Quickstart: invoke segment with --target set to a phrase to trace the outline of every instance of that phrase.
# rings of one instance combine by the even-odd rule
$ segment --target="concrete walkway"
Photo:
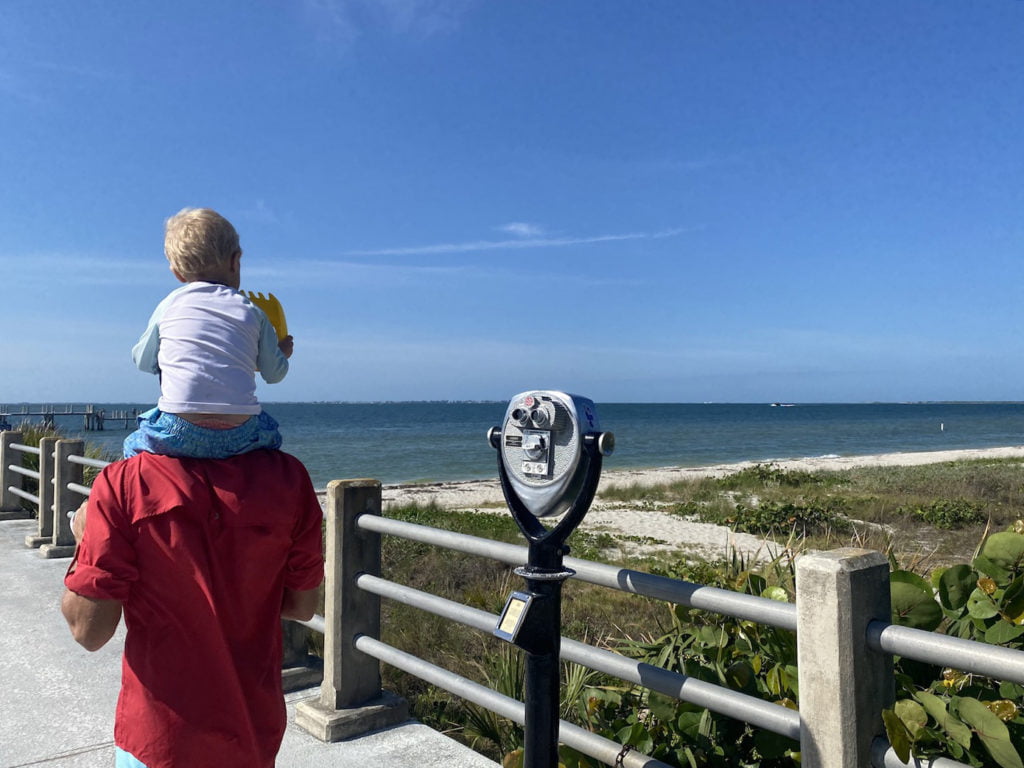
[[[35,521],[0,521],[0,768],[111,768],[113,764],[113,715],[120,682],[120,658],[124,636],[123,624],[109,645],[94,653],[88,653],[72,640],[59,609],[67,560],[45,560],[23,544],[26,535],[35,531]],[[318,695],[318,688],[288,694],[289,724],[277,762],[279,768],[420,768],[434,766],[450,768],[493,768],[496,764],[424,725],[412,722],[336,744],[324,744],[294,725],[294,703]]]

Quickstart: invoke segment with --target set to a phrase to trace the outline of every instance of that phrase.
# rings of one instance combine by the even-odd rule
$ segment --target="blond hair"
[[[165,254],[173,270],[187,281],[218,279],[230,267],[232,257],[241,250],[238,235],[231,223],[210,208],[186,208],[168,219],[165,224]]]

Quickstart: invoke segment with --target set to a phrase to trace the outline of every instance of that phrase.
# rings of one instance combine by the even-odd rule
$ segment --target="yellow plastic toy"
[[[251,301],[265,313],[275,329],[279,341],[285,338],[288,334],[287,324],[284,311],[280,302],[273,293],[269,293],[266,297],[262,292],[258,293],[248,291],[246,294],[250,301]]]

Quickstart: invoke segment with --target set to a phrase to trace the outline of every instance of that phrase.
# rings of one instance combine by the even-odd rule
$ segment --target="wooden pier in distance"
[[[115,410],[108,412],[102,408],[98,408],[93,405],[41,406],[21,406],[13,407],[0,405],[0,429],[12,429],[12,418],[21,421],[39,418],[45,427],[55,428],[55,417],[83,416],[83,431],[103,431],[108,425],[112,428],[117,427],[127,430],[133,427],[138,414],[137,410]]]

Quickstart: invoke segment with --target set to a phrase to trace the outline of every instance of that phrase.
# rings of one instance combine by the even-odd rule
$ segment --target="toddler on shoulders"
[[[261,408],[255,393],[257,370],[267,383],[280,382],[287,374],[294,341],[290,335],[280,340],[266,314],[239,291],[241,250],[236,229],[224,218],[211,209],[185,209],[166,221],[164,250],[172,272],[183,285],[168,295],[155,309],[145,332],[132,350],[133,360],[142,371],[159,374],[161,392],[157,407],[138,416],[138,429],[123,442],[125,459],[141,452],[183,457],[224,458],[261,448],[277,449],[282,444],[277,422]]]

